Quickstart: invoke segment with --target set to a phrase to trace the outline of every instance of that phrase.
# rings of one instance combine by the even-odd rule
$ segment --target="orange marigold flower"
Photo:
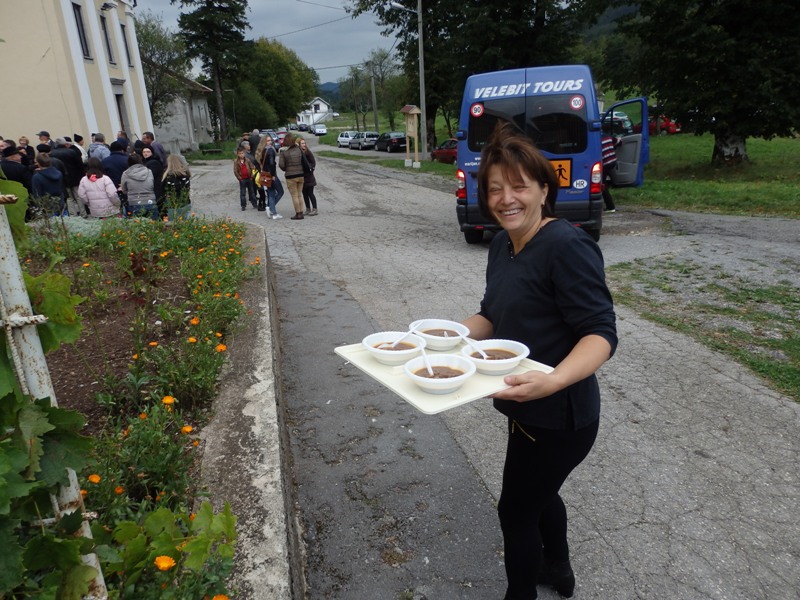
[[[171,405],[175,403],[176,399],[173,397],[169,395],[162,397],[162,403],[166,405]]]
[[[80,493],[83,499],[85,499],[87,495],[87,491],[84,489],[80,489]]]
[[[181,428],[181,433],[186,434],[190,433],[193,431],[193,427],[190,425],[186,425]]]
[[[154,563],[157,568],[162,571],[166,571],[174,567],[176,564],[175,560],[171,557],[162,555],[155,558]]]
[[[197,325],[201,322],[200,321],[199,317],[195,316],[189,321],[191,325]]]
[[[144,412],[143,412],[139,414],[139,418],[142,420],[146,420],[147,418],[147,414]]]
[[[196,277],[199,279],[202,279],[203,277],[203,275],[202,274],[198,274]]]
[[[138,354],[134,354],[132,357],[133,360],[138,360],[139,356]]]
[[[89,267],[91,266],[90,263],[83,263],[83,265],[81,266],[85,267]]]
[[[192,445],[196,447],[199,445],[199,440],[195,439],[194,441],[193,439]]]
[[[189,520],[192,521],[195,519],[196,515],[196,513],[191,513],[189,516]]]
[[[227,595],[223,594],[219,594],[214,596],[213,596],[212,600],[229,600],[229,598]]]
[[[169,254],[169,252],[167,251],[165,251],[159,254],[163,258],[168,256]]]
[[[219,332],[215,332],[215,336],[219,338],[221,338],[223,334]]]
[[[114,490],[115,494],[119,495],[123,494],[124,490],[123,486],[119,485],[117,486],[116,486]]]
[[[147,344],[151,347],[156,347],[158,346],[158,342],[156,341],[152,341]]]
[[[226,351],[227,350],[227,346],[224,344],[221,343],[216,346],[215,347],[215,351],[221,353]]]
[[[91,474],[87,477],[88,481],[94,484],[98,484],[101,480],[101,479],[100,475],[96,474]]]
[[[194,337],[189,337],[188,340],[189,343],[196,343],[197,341],[198,340]]]
[[[221,297],[221,293],[218,292],[214,294],[213,297],[217,298]]]

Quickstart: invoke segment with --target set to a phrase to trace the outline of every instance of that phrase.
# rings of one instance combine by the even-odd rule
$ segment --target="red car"
[[[659,133],[664,134],[675,134],[681,132],[681,124],[664,115],[660,115],[658,118],[659,127],[660,129]],[[652,115],[649,119],[649,131],[650,135],[656,135],[656,118]]]
[[[433,150],[431,156],[433,160],[449,164],[455,164],[457,159],[457,148],[458,140],[453,138],[447,140]]]

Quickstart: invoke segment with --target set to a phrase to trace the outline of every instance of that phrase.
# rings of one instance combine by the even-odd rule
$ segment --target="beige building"
[[[108,142],[113,141],[118,130],[125,130],[131,139],[138,139],[144,131],[154,131],[145,89],[133,15],[136,0],[0,0],[0,85],[4,91],[0,116],[0,136],[16,140],[23,134],[36,144],[36,133],[44,129],[54,138],[81,134],[87,147],[92,133],[103,132]]]

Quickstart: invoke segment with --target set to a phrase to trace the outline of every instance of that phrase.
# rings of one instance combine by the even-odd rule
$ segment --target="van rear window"
[[[480,153],[499,120],[510,121],[529,136],[541,150],[554,155],[583,153],[587,148],[588,138],[588,127],[586,119],[586,101],[580,109],[573,109],[575,94],[561,95],[534,96],[493,100],[488,100],[483,103],[483,112],[480,117],[470,116],[468,143],[470,150]]]

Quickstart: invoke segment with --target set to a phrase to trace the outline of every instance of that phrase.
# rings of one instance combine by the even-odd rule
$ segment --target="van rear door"
[[[649,137],[647,103],[646,98],[636,98],[615,104],[603,114],[602,123],[603,131],[611,131],[618,141],[616,152],[618,162],[617,169],[613,170],[610,175],[613,187],[637,187],[642,185],[644,179],[643,174],[644,165],[649,162]]]

